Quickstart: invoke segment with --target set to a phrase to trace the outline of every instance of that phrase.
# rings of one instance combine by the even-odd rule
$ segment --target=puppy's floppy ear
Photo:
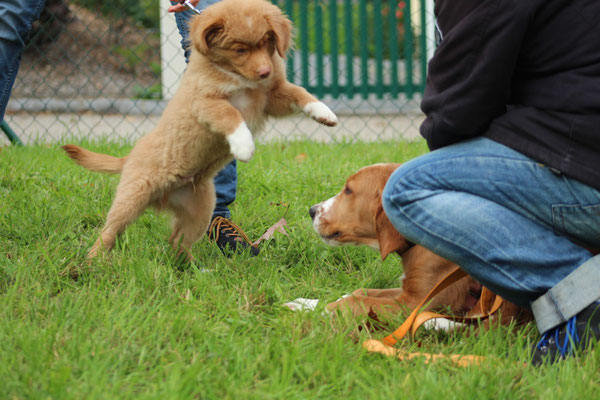
[[[193,17],[189,25],[190,33],[190,39],[194,47],[202,54],[207,55],[210,47],[217,42],[224,32],[224,23],[222,19],[211,18],[209,15],[200,15]]]
[[[385,260],[390,253],[395,252],[403,252],[411,245],[395,228],[390,221],[385,213],[381,204],[379,204],[376,213],[376,233],[379,244],[379,248],[382,260]]]
[[[267,21],[271,28],[275,42],[275,46],[279,55],[284,58],[292,43],[292,23],[277,7],[277,11],[271,14],[266,16]]]

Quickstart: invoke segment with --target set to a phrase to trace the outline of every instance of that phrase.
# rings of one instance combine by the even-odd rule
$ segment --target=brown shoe
[[[232,252],[242,252],[249,248],[252,256],[258,255],[260,250],[256,247],[252,245],[250,240],[241,228],[228,219],[220,216],[214,216],[208,230],[208,238],[216,242],[218,246],[226,256],[230,256]]]

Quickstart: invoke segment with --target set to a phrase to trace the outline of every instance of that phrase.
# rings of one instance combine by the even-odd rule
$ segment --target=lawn
[[[482,366],[462,368],[445,361],[428,366],[421,361],[403,362],[363,351],[359,343],[370,337],[380,338],[387,332],[361,330],[362,320],[322,315],[322,307],[314,312],[291,312],[280,305],[297,297],[320,298],[325,304],[358,287],[397,287],[402,263],[394,256],[382,263],[377,253],[366,248],[325,246],[312,230],[308,207],[333,195],[352,172],[369,163],[407,160],[426,151],[424,143],[333,144],[297,142],[259,145],[253,161],[239,166],[239,193],[231,213],[253,240],[284,216],[289,236],[278,234],[262,245],[259,257],[242,254],[226,259],[213,244],[201,240],[193,249],[200,265],[194,266],[178,263],[167,243],[169,232],[167,216],[149,210],[125,232],[112,253],[86,264],[85,255],[98,233],[114,192],[118,177],[91,173],[73,164],[57,146],[0,147],[0,399],[188,399],[349,399],[432,398],[581,399],[600,398],[600,350],[558,365],[539,368],[524,365],[531,345],[539,339],[533,326],[511,331],[503,327],[479,334],[421,331],[416,344],[402,343],[410,351],[474,354],[487,357]],[[118,155],[128,153],[127,144],[85,144],[95,150]]]

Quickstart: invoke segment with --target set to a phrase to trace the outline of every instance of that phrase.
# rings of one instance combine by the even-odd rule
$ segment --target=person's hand
[[[168,12],[180,12],[184,11],[188,9],[185,5],[181,4],[179,4],[175,1],[171,0],[168,0],[173,4],[173,3],[177,3],[177,4],[171,6],[168,8]],[[199,3],[200,0],[190,0],[190,3],[195,6]]]

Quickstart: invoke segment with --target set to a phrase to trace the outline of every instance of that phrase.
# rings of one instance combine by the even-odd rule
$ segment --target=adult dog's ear
[[[382,203],[382,194],[387,182],[391,175],[401,164],[377,164],[377,174],[373,178],[374,183],[376,188],[375,192],[374,213],[375,217],[376,233],[380,248],[380,253],[383,261],[392,252],[404,253],[410,247],[411,243],[404,238],[394,227],[385,213]]]
[[[390,253],[395,252],[402,253],[410,247],[410,243],[397,231],[390,221],[385,213],[381,204],[380,204],[376,212],[376,233],[379,244],[380,253],[382,260],[385,260]]]
[[[219,41],[224,32],[224,20],[213,18],[207,15],[199,15],[192,18],[189,26],[192,45],[203,55],[207,55],[210,47]]]
[[[270,15],[266,16],[267,22],[271,28],[272,34],[274,38],[276,49],[280,57],[284,58],[292,43],[292,23],[277,7],[277,11]]]

